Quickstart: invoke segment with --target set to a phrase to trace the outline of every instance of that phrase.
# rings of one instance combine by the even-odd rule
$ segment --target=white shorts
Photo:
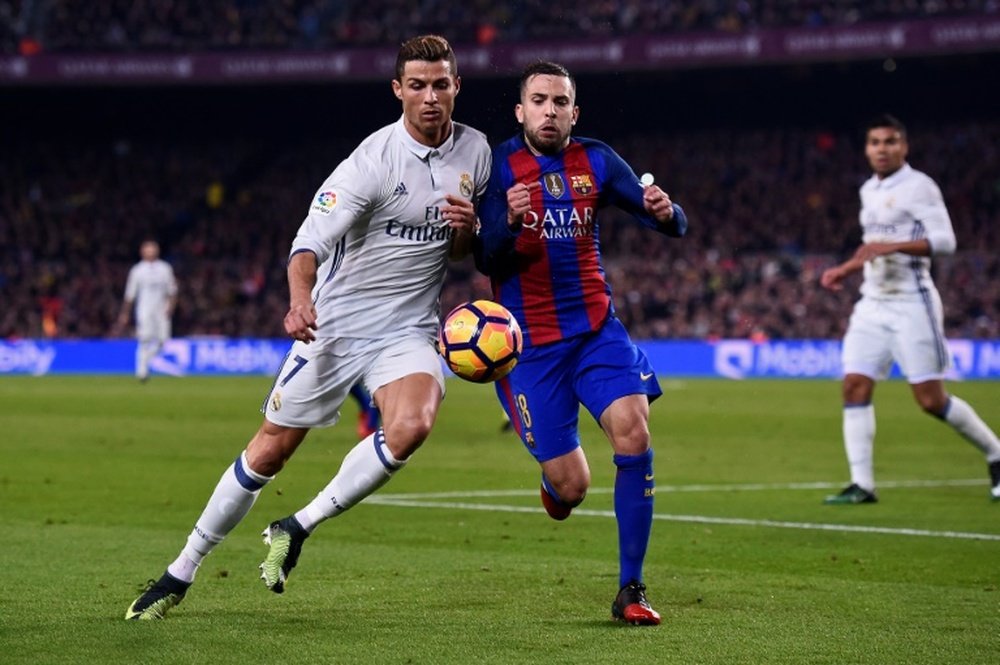
[[[371,394],[380,387],[408,375],[421,373],[430,374],[437,380],[444,395],[445,385],[441,362],[432,339],[423,334],[412,333],[389,339],[370,340],[321,338],[307,344],[300,341],[294,342],[277,374],[271,390],[260,410],[269,422],[288,427],[303,428],[323,427],[335,424],[340,418],[339,410],[354,385],[362,380]]]
[[[153,314],[143,314],[136,317],[136,337],[141,342],[147,342],[154,341],[163,342],[171,338],[171,319],[164,313],[155,313]]]
[[[903,374],[911,384],[943,379],[950,366],[951,359],[943,331],[942,304],[937,291],[929,291],[924,299],[890,300],[863,298],[855,305],[843,343],[842,354],[844,374],[855,373],[877,380],[886,379],[895,359]]]

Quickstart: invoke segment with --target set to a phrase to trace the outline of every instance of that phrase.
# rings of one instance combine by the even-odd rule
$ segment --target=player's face
[[[575,105],[575,92],[569,78],[555,75],[539,74],[527,80],[520,104],[515,107],[515,116],[522,125],[526,142],[534,151],[544,154],[552,154],[558,152],[568,144],[572,128],[578,118],[579,110]]]
[[[439,145],[447,138],[451,131],[451,119],[455,100],[460,88],[460,78],[454,75],[447,59],[433,62],[414,60],[405,63],[401,82],[393,79],[392,84],[395,95],[403,102],[404,122],[410,134],[420,143],[434,147]]]
[[[907,141],[898,130],[890,127],[877,127],[869,130],[866,141],[865,154],[874,173],[881,178],[892,174],[900,169],[904,164],[908,150]]]
[[[140,248],[140,255],[143,260],[150,261],[155,261],[159,256],[159,247],[157,243],[153,242],[143,242]]]

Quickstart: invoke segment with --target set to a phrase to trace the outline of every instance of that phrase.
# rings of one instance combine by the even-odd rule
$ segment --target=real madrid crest
[[[459,190],[462,195],[467,198],[471,198],[474,192],[474,185],[470,173],[462,173],[460,177]]]
[[[546,173],[543,178],[543,182],[546,190],[553,198],[560,198],[565,192],[565,184],[560,174],[558,173]]]
[[[276,392],[272,394],[270,406],[273,411],[279,411],[282,405],[280,392]]]

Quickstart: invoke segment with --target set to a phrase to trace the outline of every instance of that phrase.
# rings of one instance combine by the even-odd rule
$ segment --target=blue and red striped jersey
[[[479,209],[480,229],[476,250],[477,266],[491,278],[494,299],[508,308],[520,323],[526,346],[547,344],[599,329],[613,311],[611,292],[601,261],[596,211],[612,204],[631,214],[643,225],[670,236],[681,237],[688,227],[684,211],[675,204],[671,224],[659,224],[642,206],[643,187],[633,170],[606,144],[589,138],[572,138],[565,150],[553,155],[536,155],[529,150],[520,134],[494,148],[491,178]],[[531,209],[518,229],[511,228],[507,221],[507,190],[515,184],[536,182],[542,185],[534,190]]]

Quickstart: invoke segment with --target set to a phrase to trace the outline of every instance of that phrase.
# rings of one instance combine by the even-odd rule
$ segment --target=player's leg
[[[937,291],[932,291],[929,299],[908,303],[897,318],[899,322],[897,331],[898,361],[911,386],[915,400],[924,411],[944,421],[970,442],[982,451],[987,461],[991,484],[991,499],[1000,500],[1000,442],[995,434],[968,403],[955,396],[949,396],[944,386],[944,378],[951,365],[951,357],[943,331],[943,309]]]
[[[641,625],[657,625],[661,618],[646,601],[643,568],[651,532],[655,489],[649,419],[649,403],[662,394],[654,372],[643,352],[633,345],[618,319],[610,319],[598,334],[589,339],[579,356],[573,385],[581,402],[599,422],[614,450],[613,460],[617,470],[614,491],[614,503],[619,539],[619,592],[612,606],[612,615],[618,620]]]
[[[424,338],[408,338],[373,348],[356,349],[347,362],[359,363],[365,370],[365,382],[374,388],[373,397],[383,418],[383,426],[359,442],[345,457],[336,475],[307,505],[292,515],[272,523],[265,532],[265,540],[270,546],[269,554],[261,566],[266,586],[277,593],[283,592],[285,579],[297,562],[297,546],[323,522],[348,510],[388,482],[429,435],[444,393],[444,380],[438,356],[432,345]],[[342,388],[345,394],[354,380]]]
[[[274,477],[304,438],[308,430],[283,427],[265,420],[244,451],[223,473],[180,554],[167,568],[166,572],[131,605],[126,614],[126,619],[160,619],[172,607],[179,603],[194,580],[199,566],[205,558],[247,514],[259,495],[262,488]]]
[[[1000,441],[997,436],[968,403],[954,395],[949,395],[945,389],[943,381],[934,379],[910,385],[915,399],[925,412],[947,423],[963,437],[983,452],[987,462],[991,485],[991,500],[1000,501]]]
[[[578,431],[579,402],[573,390],[571,368],[578,341],[567,341],[555,344],[525,349],[512,373],[496,382],[497,395],[513,429],[521,439],[527,450],[541,464],[542,472],[540,492],[543,506],[553,519],[562,520],[569,516],[573,508],[583,501],[590,482],[589,466],[580,446]]]
[[[353,385],[350,391],[350,395],[357,402],[358,406],[357,434],[359,439],[363,439],[372,434],[378,429],[380,417],[378,410],[371,396],[361,383]]]
[[[886,312],[877,304],[863,299],[856,305],[843,341],[842,358],[844,377],[842,388],[842,438],[851,477],[851,483],[838,494],[826,496],[824,503],[835,505],[872,503],[876,502],[873,455],[876,426],[873,396],[876,379],[885,377],[892,362],[891,331],[885,324]]]

